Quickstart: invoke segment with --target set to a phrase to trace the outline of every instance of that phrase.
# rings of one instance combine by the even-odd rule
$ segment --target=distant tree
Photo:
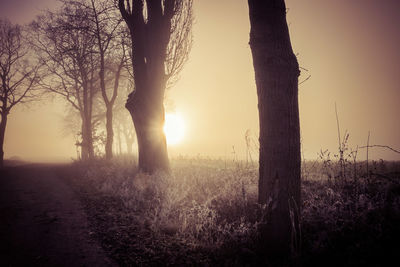
[[[95,36],[90,31],[92,25],[90,19],[91,11],[76,1],[61,1],[64,5],[56,12],[47,12],[45,16],[39,17],[36,21],[31,24],[32,33],[35,37],[33,43],[35,45],[36,51],[43,61],[48,72],[48,78],[42,81],[41,86],[51,92],[63,97],[70,104],[77,110],[81,118],[81,134],[82,138],[81,147],[81,156],[83,160],[93,159],[95,155],[93,144],[93,128],[95,123],[93,121],[93,109],[95,98],[99,91],[98,65],[99,61],[98,55],[95,50],[96,40]]]
[[[300,73],[298,63],[292,49],[286,18],[286,8],[284,0],[248,0],[251,30],[250,31],[250,45],[252,53],[256,84],[257,88],[260,130],[259,179],[259,202],[266,205],[267,213],[266,221],[261,227],[261,235],[267,247],[267,251],[270,255],[281,256],[291,254],[298,244],[300,231],[299,227],[300,205],[300,136],[298,102],[298,77]]]
[[[124,108],[125,109],[119,109],[115,111],[116,114],[114,124],[114,130],[116,134],[116,142],[115,151],[119,154],[127,153],[129,155],[133,155],[133,146],[135,142],[136,137],[134,128],[131,117],[128,111]]]
[[[1,103],[0,112],[1,117],[0,128],[0,167],[3,167],[4,152],[3,148],[8,115],[13,107],[18,104],[26,102],[30,100],[35,96],[34,92],[40,79],[39,74],[39,62],[35,62],[34,58],[29,53],[29,49],[26,42],[23,39],[21,26],[11,24],[8,20],[6,20],[0,20],[0,105]]]
[[[115,106],[115,115],[114,126],[117,137],[118,147],[116,147],[116,151],[119,151],[119,155],[125,152],[129,155],[133,155],[133,146],[135,142],[136,136],[134,126],[132,122],[132,119],[128,111],[125,107],[125,98],[120,95],[125,95],[133,89],[129,89],[133,84],[129,76],[128,79],[125,79],[124,87],[124,93],[120,94],[116,101]]]
[[[92,139],[94,154],[96,157],[100,157],[104,155],[105,139],[105,131],[104,133],[105,125],[105,115],[104,104],[101,98],[100,94],[97,94],[93,102],[93,113],[91,122],[92,128]],[[66,104],[63,120],[63,124],[62,133],[65,136],[74,136],[75,140],[75,144],[77,152],[77,159],[82,159],[82,146],[83,142],[82,127],[82,120],[80,112],[76,108],[71,105]]]
[[[131,119],[129,113],[126,109],[118,109],[116,119],[116,125],[115,125],[118,137],[119,143],[119,150],[121,154],[122,152],[122,144],[124,143],[126,147],[126,152],[129,156],[133,154],[133,146],[135,142],[136,138],[135,130]],[[122,136],[124,139],[124,141],[122,141]]]
[[[169,171],[169,163],[166,144],[166,140],[163,128],[165,117],[163,104],[165,89],[174,82],[187,59],[192,43],[192,36],[191,31],[193,18],[192,11],[192,0],[181,1],[171,0],[119,0],[118,5],[122,16],[129,28],[132,46],[132,65],[135,89],[128,97],[126,107],[130,112],[135,127],[138,145],[139,161],[139,169],[150,174],[158,170]]]
[[[108,0],[90,0],[90,3],[88,7],[91,11],[91,17],[93,24],[92,34],[94,34],[96,41],[96,51],[99,56],[99,77],[101,93],[106,109],[106,136],[105,153],[106,159],[111,159],[114,133],[113,128],[113,110],[115,101],[117,97],[121,75],[125,62],[125,45],[127,37],[124,30],[121,26],[122,19],[118,14],[113,3]]]
[[[136,137],[133,125],[125,123],[123,124],[121,124],[121,132],[122,132],[124,137],[128,155],[133,155],[133,146],[135,142],[136,138]]]

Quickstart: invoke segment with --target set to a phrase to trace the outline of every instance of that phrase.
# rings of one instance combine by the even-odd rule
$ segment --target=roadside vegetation
[[[238,160],[229,162],[202,158],[179,158],[172,161],[172,175],[160,173],[151,176],[138,172],[133,168],[135,159],[126,156],[117,158],[110,162],[100,160],[89,163],[77,162],[60,172],[75,190],[85,206],[92,229],[91,235],[99,241],[112,258],[122,266],[143,265],[221,265],[232,266],[270,264],[263,259],[263,252],[258,248],[257,229],[263,216],[268,216],[268,211],[257,203],[258,166]],[[294,264],[334,266],[339,264],[348,266],[369,265],[379,266],[394,260],[400,249],[399,241],[400,235],[400,162],[370,161],[366,174],[366,162],[346,161],[344,170],[341,160],[330,160],[326,151],[318,161],[303,162],[302,187],[302,218],[301,222],[302,240],[293,245],[302,244],[298,249],[300,256],[283,264]]]

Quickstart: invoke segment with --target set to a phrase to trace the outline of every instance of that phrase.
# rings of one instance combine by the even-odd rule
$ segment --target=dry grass
[[[73,172],[72,184],[86,204],[89,217],[96,236],[114,259],[123,266],[156,264],[169,265],[253,265],[266,264],[257,246],[257,226],[264,211],[257,203],[257,169],[239,161],[227,163],[220,160],[181,158],[172,162],[172,175],[159,174],[149,176],[135,171],[133,162],[124,157],[109,163],[100,161],[88,164],[79,162],[70,167]],[[360,169],[354,180],[351,165],[346,178],[338,178],[336,162],[308,162],[303,175],[302,192],[303,196],[302,215],[303,245],[301,262],[306,265],[318,265],[323,261],[328,265],[333,265],[374,263],[381,255],[398,251],[399,246],[387,245],[400,236],[400,191],[398,171],[400,164],[381,162],[381,176],[363,176]],[[362,168],[361,162],[357,168]]]

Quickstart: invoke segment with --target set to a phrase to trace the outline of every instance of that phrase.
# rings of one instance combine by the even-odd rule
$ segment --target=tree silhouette
[[[4,152],[3,149],[8,116],[11,110],[15,105],[32,100],[35,95],[34,92],[40,79],[39,73],[40,65],[29,53],[29,49],[26,42],[23,39],[21,26],[11,24],[8,20],[0,20],[0,104],[1,102],[0,111],[1,118],[0,127],[0,167],[3,167]]]
[[[82,123],[81,128],[82,142],[81,156],[83,160],[93,159],[95,154],[93,144],[93,104],[95,96],[98,94],[98,56],[94,49],[96,42],[95,36],[90,31],[92,22],[88,19],[91,13],[88,9],[82,6],[79,2],[67,1],[63,1],[63,6],[56,12],[49,12],[44,16],[39,17],[31,26],[36,51],[45,65],[49,77],[41,82],[41,86],[51,92],[63,97],[79,112]]]
[[[137,135],[139,159],[139,169],[145,172],[152,173],[158,170],[169,171],[169,164],[165,136],[163,132],[163,126],[165,117],[163,101],[166,87],[175,81],[188,56],[192,41],[191,29],[192,23],[192,0],[183,1],[167,0],[119,0],[118,5],[122,16],[128,26],[130,32],[132,45],[132,64],[135,89],[128,97],[126,108],[130,111]]]
[[[120,95],[116,100],[114,112],[115,114],[114,127],[118,141],[118,145],[115,150],[122,154],[124,150],[129,155],[133,155],[133,146],[135,142],[136,138],[135,130],[132,121],[129,111],[125,107],[125,98],[122,98],[120,93]],[[132,90],[129,89],[131,83],[131,79],[127,79],[126,93]]]
[[[118,94],[119,82],[125,61],[125,43],[127,37],[124,30],[121,26],[122,19],[118,15],[111,1],[105,0],[90,0],[90,4],[88,7],[91,11],[91,19],[93,23],[92,30],[96,40],[96,52],[98,53],[100,62],[99,68],[99,74],[101,94],[106,108],[106,136],[105,153],[106,159],[111,159],[114,133],[113,128],[113,112],[114,104]],[[106,79],[107,74],[114,76],[110,79]],[[106,92],[111,91],[110,94]],[[112,90],[107,90],[109,88]]]
[[[266,221],[262,224],[261,231],[262,239],[265,243],[269,255],[277,256],[289,254],[298,248],[300,231],[299,227],[300,201],[300,136],[298,102],[298,77],[300,73],[297,60],[292,50],[286,18],[286,8],[284,0],[248,0],[251,29],[250,34],[250,45],[252,53],[258,97],[259,121],[260,126],[259,183],[259,203],[266,205],[267,213]]]

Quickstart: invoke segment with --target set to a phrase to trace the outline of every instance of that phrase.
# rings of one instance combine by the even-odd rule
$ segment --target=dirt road
[[[9,168],[0,171],[0,266],[111,266],[115,265],[106,255],[98,243],[92,238],[85,213],[81,204],[70,188],[56,175],[56,165],[38,165],[34,164]]]

